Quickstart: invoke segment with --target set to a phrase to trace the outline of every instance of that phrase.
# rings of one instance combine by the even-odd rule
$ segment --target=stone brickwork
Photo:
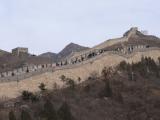
[[[61,61],[57,63],[56,64],[57,67],[65,66],[67,65],[71,65],[83,62],[84,61],[85,61],[100,55],[106,52],[110,52],[108,50],[102,49],[94,49],[96,50],[92,50],[85,53],[81,54],[77,56],[72,57],[65,60]],[[115,48],[117,49],[109,50],[117,54],[125,54],[123,55],[127,54],[130,54],[134,52],[134,51],[138,51],[144,49],[148,49],[149,47],[149,45],[129,45],[127,46],[119,47]]]
[[[28,55],[28,48],[18,47],[14,49],[12,49],[12,54],[16,56]]]
[[[149,45],[127,45],[129,46],[125,46],[120,48],[116,48],[114,51],[119,53],[128,54],[133,53],[135,51],[142,50],[140,49],[145,49],[149,48]]]
[[[14,70],[1,73],[0,74],[0,81],[16,80],[19,78],[19,79],[22,78],[24,79],[25,78],[28,76],[29,77],[34,75],[38,73],[42,73],[49,70],[53,69],[56,65],[54,64],[43,64],[39,65],[34,65],[26,66],[21,68],[15,69]]]
[[[147,45],[127,45],[129,46],[124,46],[120,48],[119,47],[113,50],[108,51],[104,49],[97,49],[93,50],[93,49],[85,53],[78,55],[80,56],[75,56],[64,60],[54,64],[46,64],[34,65],[26,66],[21,68],[15,69],[14,70],[1,73],[0,74],[0,81],[4,81],[19,80],[24,79],[28,77],[31,77],[35,75],[43,73],[50,70],[51,71],[55,71],[53,70],[60,69],[66,67],[72,67],[76,65],[85,63],[85,61],[89,61],[98,58],[100,56],[105,55],[105,53],[109,53],[111,52],[113,54],[117,54],[121,56],[126,56],[131,54],[132,53],[139,51],[144,51],[152,48]]]

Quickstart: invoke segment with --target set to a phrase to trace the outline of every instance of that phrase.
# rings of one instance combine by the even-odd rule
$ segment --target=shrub
[[[31,92],[27,91],[23,91],[22,94],[22,99],[26,101],[32,100],[30,101],[35,102],[39,101],[39,97],[35,94],[34,94]]]
[[[89,92],[91,90],[91,86],[89,84],[85,86],[84,89],[85,92]]]
[[[57,120],[57,114],[52,103],[50,102],[52,101],[46,100],[45,104],[44,105],[44,109],[42,113],[43,113],[43,117],[47,119],[45,120]]]
[[[33,93],[28,91],[23,91],[22,94],[22,99],[25,100],[30,100],[30,99],[33,95]]]
[[[56,82],[53,84],[53,89],[56,90],[58,89],[58,86]]]
[[[37,95],[33,94],[32,94],[30,98],[31,101],[34,102],[38,102],[39,101],[39,97]]]
[[[79,76],[78,78],[78,82],[80,83],[81,82],[81,78]]]
[[[120,103],[123,103],[124,101],[123,102],[123,97],[120,91],[117,91],[115,94],[114,98],[116,98],[114,99]]]
[[[98,77],[99,76],[97,72],[95,71],[91,73],[89,78],[87,79],[90,80],[96,80]]]
[[[109,81],[106,81],[105,83],[105,87],[99,92],[101,93],[98,93],[99,97],[112,97],[112,89]]]
[[[28,111],[24,110],[22,110],[21,115],[21,120],[32,120],[32,119]]]
[[[66,76],[62,75],[60,78],[63,83],[66,81]]]
[[[105,82],[106,81],[110,80],[113,76],[113,70],[110,66],[109,68],[104,67],[104,70],[103,68],[101,75],[102,73],[102,78]]]
[[[159,70],[158,66],[154,60],[155,59],[153,59],[150,57],[143,57],[140,59],[142,60],[136,63],[128,64],[124,61],[121,62],[118,67],[120,70],[126,71],[130,73],[133,72],[135,73],[136,72],[140,74],[141,76],[146,77],[151,77],[149,76],[153,75],[157,77],[159,77]],[[160,57],[159,60],[160,62]]]
[[[13,111],[10,111],[9,114],[9,120],[16,120],[16,117]]]
[[[99,95],[101,96],[99,97],[112,97],[112,89],[110,84],[110,80],[113,76],[113,72],[114,73],[112,68],[111,67],[107,69],[106,66],[102,71],[102,78],[105,83],[105,87],[104,88]]]
[[[73,90],[75,89],[75,81],[70,78],[67,78],[66,81],[66,85]]]
[[[65,102],[63,104],[58,111],[59,120],[73,120],[73,117],[71,113],[69,105]]]
[[[46,89],[46,85],[43,83],[42,82],[39,86],[39,88],[41,91],[45,91]]]
[[[105,83],[105,87],[104,92],[105,97],[112,97],[112,91],[110,83],[110,81],[106,81]]]
[[[126,70],[127,69],[127,65],[126,61],[121,61],[119,65],[118,64],[118,69],[122,70]]]

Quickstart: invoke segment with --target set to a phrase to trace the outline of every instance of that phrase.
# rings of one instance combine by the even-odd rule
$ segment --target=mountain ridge
[[[20,66],[25,63],[30,64],[44,64],[56,62],[61,61],[65,59],[72,58],[79,56],[85,53],[90,52],[93,50],[99,49],[104,50],[102,49],[109,50],[114,50],[118,48],[116,47],[122,47],[130,45],[148,45],[152,47],[160,47],[160,40],[158,37],[150,35],[145,35],[140,32],[137,28],[131,28],[131,29],[124,33],[124,34],[121,38],[111,39],[105,41],[97,45],[92,48],[82,46],[71,42],[70,44],[66,45],[64,49],[62,49],[59,53],[55,53],[49,52],[41,54],[42,55],[34,56],[30,55],[30,57],[24,58],[14,56],[10,53],[2,50],[0,50],[0,71],[5,71],[5,69],[3,70],[4,67],[7,68],[6,65],[8,66],[12,66],[11,69],[13,66],[13,69],[18,67],[20,64]],[[14,65],[15,64],[17,65]]]
[[[71,43],[67,45],[58,53],[54,53],[50,52],[44,53],[38,56],[45,57],[47,57],[53,60],[54,62],[65,58],[73,52],[78,52],[89,49],[89,47],[82,46],[74,43],[72,41]]]

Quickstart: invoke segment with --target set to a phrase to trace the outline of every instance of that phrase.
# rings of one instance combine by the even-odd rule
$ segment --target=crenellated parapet
[[[21,76],[21,77],[26,75],[29,74],[33,75],[39,72],[43,71],[44,72],[55,67],[57,65],[55,64],[42,64],[38,65],[33,65],[25,66],[17,69],[13,69],[15,70],[0,73],[0,81],[3,80],[12,80],[12,78],[17,78],[15,77]]]
[[[134,52],[135,51],[141,50],[144,49],[150,48],[150,46],[148,45],[126,45],[128,46],[118,47],[114,50],[114,51],[118,53],[129,54]]]
[[[94,49],[96,50],[91,50],[86,52],[86,53],[79,54],[70,58],[64,60],[57,63],[56,64],[57,67],[66,66],[67,65],[71,65],[83,62],[84,61],[85,61],[97,56],[98,55],[102,54],[104,51],[105,50],[99,49]]]
[[[48,71],[53,71],[60,68],[61,69],[63,69],[65,67],[69,67],[75,65],[82,64],[86,62],[100,57],[101,56],[105,55],[105,53],[109,53],[122,55],[123,56],[128,55],[135,52],[149,50],[153,48],[148,45],[135,45],[129,44],[125,46],[122,45],[110,50],[104,49],[93,49],[84,53],[80,54],[79,54],[76,56],[71,57],[63,60],[57,63],[53,64],[46,64],[32,65],[28,65],[21,68],[15,69],[14,70],[0,73],[0,81],[6,81],[21,80],[26,78],[31,77],[38,74],[41,74]],[[155,49],[154,47],[153,49]]]
[[[80,54],[76,56],[72,57],[68,59],[66,59],[57,63],[56,64],[57,67],[60,67],[70,65],[78,64],[91,59],[101,55],[102,54],[108,52],[110,52],[121,55],[124,54],[122,55],[126,55],[139,51],[144,51],[148,49],[148,50],[153,47],[151,47],[148,45],[131,45],[133,44],[130,45],[122,46],[115,48],[111,50],[103,49],[97,49],[93,50],[92,48],[92,50],[82,54]]]

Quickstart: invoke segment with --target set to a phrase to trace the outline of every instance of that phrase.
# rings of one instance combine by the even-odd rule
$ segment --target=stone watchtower
[[[18,47],[13,49],[12,50],[12,54],[16,56],[24,56],[28,55],[28,48]]]
[[[129,38],[134,35],[135,35],[138,30],[138,27],[133,27],[122,36],[125,37]]]

